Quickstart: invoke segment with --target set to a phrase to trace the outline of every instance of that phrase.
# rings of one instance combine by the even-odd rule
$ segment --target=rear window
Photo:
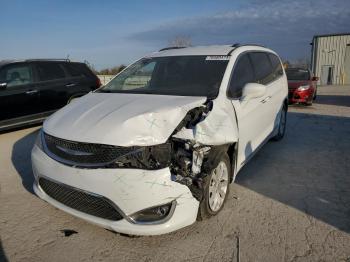
[[[59,63],[37,63],[36,66],[37,68],[40,81],[44,81],[55,80],[65,78],[65,74],[63,69]]]
[[[287,69],[286,72],[288,80],[310,80],[310,72],[308,70],[304,69],[298,69],[294,68],[292,69]]]

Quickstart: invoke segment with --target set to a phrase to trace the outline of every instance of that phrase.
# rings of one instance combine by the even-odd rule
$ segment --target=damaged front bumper
[[[155,170],[129,169],[91,169],[75,168],[59,163],[51,158],[35,145],[32,151],[32,157],[33,171],[37,182],[40,177],[49,179],[80,190],[104,197],[113,203],[124,218],[117,221],[113,221],[85,213],[72,208],[65,205],[51,197],[35,182],[34,189],[38,196],[56,207],[76,216],[98,225],[117,232],[135,235],[156,235],[171,232],[194,223],[196,220],[198,210],[199,202],[192,194],[188,186],[172,181],[170,169],[166,168]],[[175,203],[173,209],[166,220],[160,221],[162,223],[138,223],[132,220],[132,215],[144,209],[163,205],[169,203]]]

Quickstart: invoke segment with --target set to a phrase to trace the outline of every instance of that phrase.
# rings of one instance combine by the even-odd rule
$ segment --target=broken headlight
[[[118,168],[131,168],[148,169],[152,170],[153,169],[160,169],[169,166],[171,157],[171,144],[169,143],[159,145],[140,147],[135,147],[135,149],[129,153],[119,157],[111,164],[111,167]]]
[[[147,224],[162,223],[166,222],[172,215],[175,209],[176,204],[176,200],[172,202],[164,205],[148,208],[140,211],[130,216],[131,220],[135,223]]]
[[[200,122],[203,121],[212,109],[213,107],[213,102],[210,100],[206,102],[206,103],[199,107],[194,108],[188,111],[186,115],[183,120],[182,120],[174,131],[174,133],[176,133],[181,129],[184,127],[188,128],[192,128]]]

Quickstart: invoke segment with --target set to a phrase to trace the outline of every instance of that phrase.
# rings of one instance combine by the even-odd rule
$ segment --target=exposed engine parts
[[[175,136],[171,138],[172,144],[172,157],[170,167],[170,169],[173,175],[172,180],[185,185],[189,187],[194,197],[200,201],[203,196],[203,178],[207,176],[218,163],[222,153],[226,153],[229,146],[227,143],[226,145],[214,146],[202,145],[193,140],[189,140],[178,138]],[[197,107],[189,111],[186,116],[175,130],[174,134],[183,128],[190,129],[194,129],[196,125],[204,120],[213,108],[212,101],[208,101],[200,107]]]
[[[171,163],[170,168],[173,175],[172,180],[188,186],[192,193],[195,198],[200,201],[203,197],[204,179],[217,166],[221,156],[227,152],[229,145],[215,146],[198,146],[197,144],[191,145],[190,142],[186,142],[177,140],[174,143],[175,147],[173,148],[174,152]]]

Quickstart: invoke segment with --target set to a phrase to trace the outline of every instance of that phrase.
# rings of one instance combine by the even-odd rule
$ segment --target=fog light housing
[[[172,202],[164,205],[148,208],[137,212],[130,216],[130,218],[134,223],[139,224],[158,224],[163,223],[170,219],[175,209],[176,204],[176,200]]]

